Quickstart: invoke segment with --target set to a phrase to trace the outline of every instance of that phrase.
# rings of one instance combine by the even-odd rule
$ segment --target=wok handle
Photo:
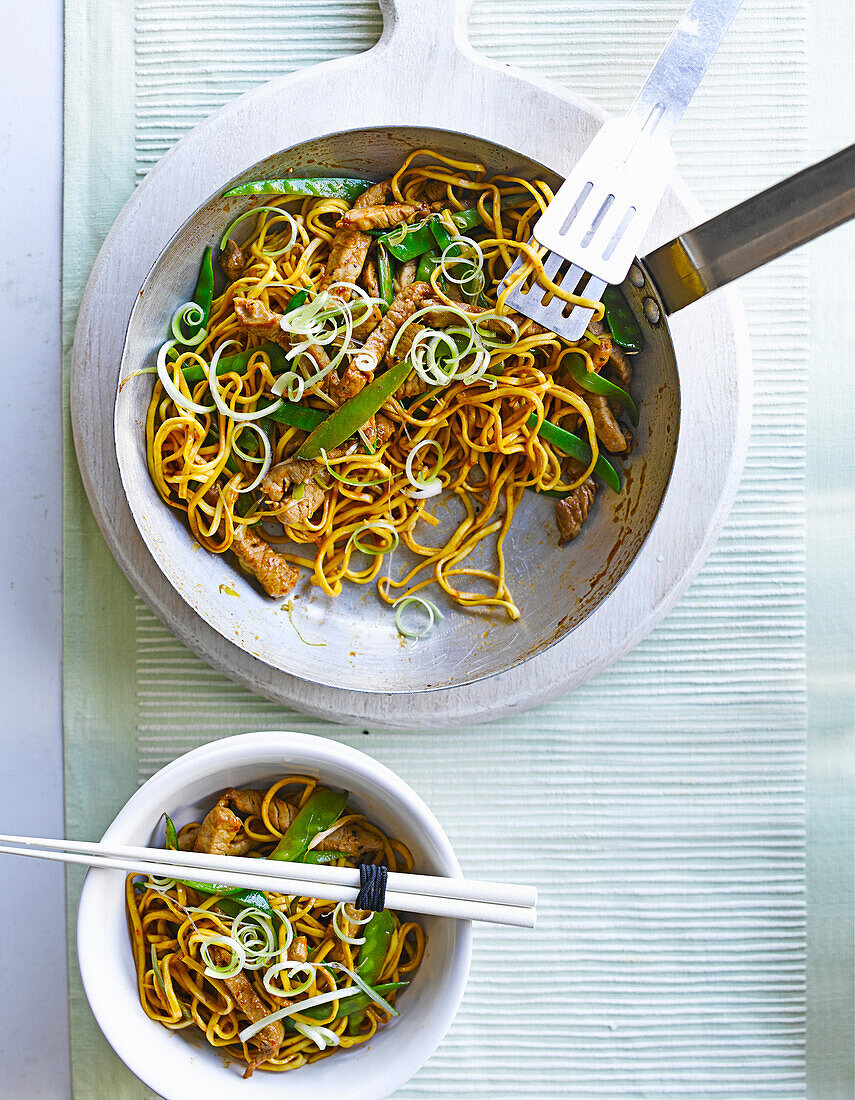
[[[667,313],[671,314],[705,295],[836,227],[855,216],[855,144],[794,175],[654,250],[643,261],[659,291]]]

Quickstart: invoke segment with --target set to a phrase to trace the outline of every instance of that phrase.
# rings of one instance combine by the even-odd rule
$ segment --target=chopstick
[[[354,902],[359,890],[359,873],[357,869],[233,857],[109,844],[0,835],[0,841],[13,843],[0,845],[0,853],[172,878],[187,878],[207,884],[293,895],[317,897],[334,902]],[[385,899],[387,908],[422,914],[531,928],[535,927],[537,891],[531,887],[459,879],[389,872]]]

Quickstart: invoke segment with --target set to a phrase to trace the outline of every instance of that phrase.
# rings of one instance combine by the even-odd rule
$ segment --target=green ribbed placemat
[[[410,733],[344,729],[286,712],[227,681],[178,644],[136,599],[109,555],[91,519],[68,442],[65,477],[66,787],[68,835],[97,836],[137,783],[179,753],[215,736],[263,727],[298,728],[354,743],[399,771],[433,805],[470,875],[536,882],[543,892],[539,927],[532,936],[478,928],[471,982],[458,1019],[442,1047],[400,1097],[695,1097],[803,1097],[808,1060],[822,1100],[851,1095],[851,1058],[845,1047],[852,1012],[840,912],[821,911],[812,959],[826,993],[808,1017],[805,849],[805,756],[808,716],[806,628],[810,634],[813,791],[819,801],[840,782],[839,752],[846,733],[840,693],[852,654],[850,623],[837,618],[829,632],[833,585],[851,581],[850,563],[814,551],[807,618],[805,519],[847,518],[829,494],[841,475],[813,448],[805,464],[806,425],[833,413],[814,399],[807,368],[815,356],[809,333],[840,285],[799,254],[744,280],[755,362],[756,403],[752,442],[743,487],[719,545],[681,604],[645,643],[601,677],[570,697],[486,728]],[[306,0],[288,5],[256,0],[67,0],[65,344],[96,249],[136,181],[181,134],[234,94],[296,67],[368,47],[380,33],[379,13],[368,0]],[[709,209],[721,208],[806,162],[818,148],[816,106],[827,84],[828,32],[852,62],[851,16],[811,15],[808,0],[757,0],[745,6],[675,142],[682,172]],[[476,49],[575,86],[612,111],[625,110],[683,5],[675,1],[477,0],[470,30]],[[72,973],[72,1030],[75,1094],[83,1100],[133,1100],[148,1095],[105,1047]],[[847,807],[837,790],[837,817],[816,815],[811,827],[845,868]],[[833,376],[838,410],[852,397],[844,365],[826,358],[824,379]],[[827,864],[813,864],[812,899],[828,890]],[[844,869],[836,886],[845,905],[852,878]],[[836,454],[852,458],[843,432]],[[837,677],[823,679],[833,656]],[[72,915],[78,879],[70,881]]]

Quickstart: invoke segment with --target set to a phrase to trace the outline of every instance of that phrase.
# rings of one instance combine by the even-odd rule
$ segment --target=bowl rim
[[[358,749],[326,737],[285,730],[263,730],[221,738],[193,749],[165,765],[141,785],[123,806],[104,833],[103,840],[130,840],[124,834],[164,781],[171,786],[218,769],[237,764],[286,765],[289,752],[305,757],[294,765],[316,768],[322,776],[324,763],[342,767],[378,785],[394,810],[402,806],[414,816],[437,851],[442,872],[450,877],[462,877],[461,868],[447,835],[426,802],[395,771]],[[75,937],[80,978],[88,1004],[105,1039],[119,1059],[140,1080],[167,1100],[179,1100],[168,1065],[146,1056],[147,1044],[127,1035],[111,1016],[109,992],[112,982],[122,979],[95,980],[104,972],[102,942],[97,935],[97,895],[122,872],[88,870],[78,900]],[[437,1049],[455,1018],[467,984],[472,954],[472,923],[459,920],[452,955],[454,964],[445,971],[441,1011],[432,1013],[434,1027],[423,1050],[396,1070],[393,1062],[386,1062],[380,1091],[364,1094],[372,1100],[382,1100],[413,1077]]]

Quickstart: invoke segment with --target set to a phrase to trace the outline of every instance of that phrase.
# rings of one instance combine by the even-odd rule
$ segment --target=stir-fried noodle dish
[[[528,489],[555,497],[558,541],[578,536],[602,483],[619,493],[622,481],[609,456],[628,454],[638,413],[629,393],[630,355],[641,347],[641,332],[618,288],[609,288],[602,302],[587,302],[553,284],[540,263],[544,250],[530,242],[532,226],[553,195],[545,181],[487,174],[484,167],[421,149],[407,157],[393,177],[377,182],[336,178],[264,180],[234,188],[228,195],[258,195],[257,204],[225,229],[218,250],[206,249],[193,299],[175,310],[170,339],[160,348],[145,429],[150,473],[164,502],[186,514],[193,537],[213,554],[230,552],[271,598],[285,597],[305,570],[312,584],[333,598],[348,584],[373,584],[381,599],[400,610],[416,601],[432,614],[437,609],[419,593],[431,585],[461,607],[500,609],[513,620],[521,615],[507,580],[505,540],[522,496]],[[517,279],[540,282],[569,304],[587,304],[595,311],[584,337],[573,345],[507,307],[502,279],[520,253],[525,261]],[[453,494],[459,503],[452,531],[435,512]]]
[[[344,903],[133,875],[126,880],[126,903],[141,1004],[147,1016],[169,1028],[199,1034],[230,1059],[245,1065],[245,1078],[256,1069],[288,1071],[368,1041],[399,1012],[394,1004],[424,957],[425,937],[420,925],[386,909],[372,913]],[[405,872],[414,868],[409,849],[347,806],[348,794],[319,786],[315,778],[289,774],[265,789],[227,790],[200,823],[189,823],[178,831],[166,814],[166,847],[207,853],[352,867],[372,863]]]

